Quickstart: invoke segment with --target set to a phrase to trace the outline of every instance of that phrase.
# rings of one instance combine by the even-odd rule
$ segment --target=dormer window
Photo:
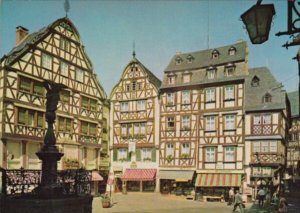
[[[252,87],[256,87],[260,85],[259,84],[260,79],[256,76],[255,75],[252,79],[251,84]]]
[[[191,80],[191,73],[192,72],[186,71],[182,73],[182,79],[183,83],[189,83]]]
[[[236,54],[236,48],[232,46],[233,47],[230,47],[228,51],[228,55],[232,56]]]
[[[267,93],[263,96],[263,103],[268,103],[272,102],[272,98],[271,94]]]
[[[187,63],[192,63],[194,59],[195,58],[191,55],[188,55],[187,58]]]
[[[218,58],[220,54],[218,50],[213,50],[212,55],[212,59],[214,59]]]
[[[175,60],[175,64],[178,65],[180,65],[183,60],[180,56],[177,56]]]
[[[207,68],[207,73],[206,71],[207,75],[207,79],[214,79],[216,76],[216,68],[213,66],[211,66]]]
[[[225,71],[224,75],[228,77],[233,76],[235,71],[235,65],[231,63],[227,64],[225,67]]]

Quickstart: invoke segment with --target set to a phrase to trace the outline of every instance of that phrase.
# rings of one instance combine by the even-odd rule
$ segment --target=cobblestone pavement
[[[207,203],[196,201],[188,200],[184,197],[170,196],[165,196],[158,193],[128,193],[127,195],[117,194],[113,194],[113,206],[110,208],[102,208],[101,202],[101,198],[94,198],[93,207],[93,213],[143,213],[152,213],[156,212],[169,213],[197,213],[202,212],[225,213],[232,212],[233,206],[227,206],[227,203],[213,202],[207,202]],[[246,204],[246,209],[249,209],[252,204]]]

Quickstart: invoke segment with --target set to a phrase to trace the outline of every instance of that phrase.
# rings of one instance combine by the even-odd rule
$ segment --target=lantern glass
[[[265,5],[255,5],[253,6],[243,14],[242,13],[241,18],[246,27],[248,33],[251,41],[254,44],[260,44],[268,40],[270,28],[271,27],[272,19],[275,14],[274,4],[267,4]]]

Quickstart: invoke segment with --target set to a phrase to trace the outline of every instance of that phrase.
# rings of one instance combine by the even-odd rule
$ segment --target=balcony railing
[[[251,160],[250,164],[282,164],[283,166],[284,162],[284,156],[283,154],[275,153],[253,153],[251,156]]]

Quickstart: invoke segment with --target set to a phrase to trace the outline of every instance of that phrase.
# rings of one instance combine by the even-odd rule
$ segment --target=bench
[[[203,202],[207,202],[207,199],[211,199],[221,201],[219,202],[224,202],[224,198],[221,196],[203,196]]]

